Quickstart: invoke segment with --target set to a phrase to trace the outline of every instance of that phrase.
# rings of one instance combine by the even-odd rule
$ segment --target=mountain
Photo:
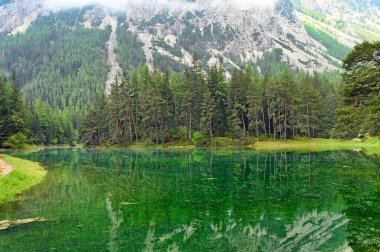
[[[163,71],[168,70],[181,71],[191,64],[193,55],[197,54],[204,67],[211,66],[221,60],[229,76],[234,69],[242,68],[248,64],[253,64],[260,74],[276,72],[289,66],[309,72],[320,71],[339,71],[341,61],[354,45],[363,40],[375,40],[380,38],[379,1],[328,0],[279,0],[272,4],[261,4],[257,1],[245,1],[237,2],[226,0],[199,0],[195,1],[175,0],[160,1],[152,0],[128,2],[127,6],[120,7],[104,6],[105,1],[97,5],[72,6],[56,5],[54,1],[40,0],[1,0],[0,5],[0,70],[9,74],[14,68],[28,97],[41,99],[61,108],[70,107],[80,111],[84,107],[94,98],[94,94],[109,90],[110,85],[121,70],[129,70],[145,63],[152,69],[156,67]]]
[[[205,65],[211,65],[222,56],[227,68],[232,69],[241,67],[248,63],[255,63],[260,71],[266,72],[268,67],[273,61],[282,62],[307,71],[337,70],[344,55],[357,43],[364,39],[371,40],[380,38],[380,24],[376,17],[380,14],[378,1],[359,1],[337,0],[332,1],[282,0],[276,2],[274,7],[266,6],[254,7],[249,9],[239,8],[227,1],[222,4],[217,4],[213,1],[183,1],[179,7],[179,1],[173,1],[169,5],[141,4],[129,4],[125,11],[113,11],[100,6],[88,6],[77,10],[77,15],[70,22],[74,22],[74,27],[84,27],[90,29],[104,29],[110,24],[118,36],[114,36],[123,48],[132,36],[135,41],[134,50],[139,51],[133,58],[142,58],[132,63],[115,44],[118,62],[124,69],[145,62],[151,67],[158,65],[161,69],[169,65],[177,71],[191,63],[191,55],[197,52],[202,59]],[[71,15],[76,9],[50,11],[42,2],[30,0],[1,1],[0,14],[0,32],[11,34],[25,33],[30,26],[42,17],[50,17],[55,20],[57,16]],[[142,51],[146,58],[139,57]],[[117,37],[127,38],[126,42]]]

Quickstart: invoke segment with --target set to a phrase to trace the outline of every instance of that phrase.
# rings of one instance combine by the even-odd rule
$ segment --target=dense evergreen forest
[[[380,43],[364,43],[357,46],[344,60],[344,71],[341,85],[331,82],[326,78],[317,74],[311,75],[286,69],[277,74],[260,76],[250,66],[243,70],[235,70],[230,79],[226,79],[222,61],[205,71],[195,55],[192,66],[180,73],[156,70],[150,73],[147,66],[143,66],[121,76],[112,86],[109,97],[99,92],[92,107],[85,112],[85,116],[78,119],[78,125],[73,120],[69,110],[54,110],[54,101],[28,100],[24,105],[16,71],[8,78],[0,77],[0,106],[1,110],[0,131],[0,144],[11,147],[27,142],[34,144],[75,144],[79,141],[88,145],[129,145],[135,143],[158,144],[164,143],[195,144],[201,146],[210,145],[215,137],[227,137],[234,140],[237,144],[246,144],[255,139],[288,139],[298,137],[351,138],[367,134],[376,136],[380,133],[377,126],[380,121],[379,106]]]
[[[26,112],[23,100],[21,89],[17,81],[15,72],[13,72],[9,82],[4,76],[0,76],[0,146],[4,145],[7,147],[17,148],[22,146],[26,142],[27,138],[23,133],[25,133],[27,129]]]
[[[310,76],[303,73],[295,74],[288,70],[282,72],[274,76],[259,77],[250,67],[244,70],[236,70],[230,80],[226,80],[223,68],[217,65],[209,69],[207,73],[203,71],[200,62],[194,58],[193,65],[182,74],[161,73],[157,70],[151,74],[146,66],[134,71],[129,75],[125,74],[120,82],[115,82],[108,97],[100,96],[94,106],[89,112],[83,124],[81,139],[84,142],[97,145],[105,142],[115,144],[129,144],[142,141],[149,143],[165,143],[169,141],[184,141],[188,140],[198,145],[208,145],[213,137],[225,136],[246,141],[253,136],[258,139],[262,138],[285,139],[297,136],[318,137],[328,137],[334,123],[334,111],[338,106],[337,87],[316,75]]]
[[[28,129],[35,134],[30,136],[30,143],[50,144],[71,143],[77,139],[77,134],[72,130],[78,128],[88,108],[93,103],[96,93],[104,92],[104,85],[108,71],[106,60],[106,43],[109,38],[110,28],[100,29],[86,29],[78,24],[87,8],[69,10],[64,13],[58,13],[40,17],[25,33],[9,36],[5,33],[0,33],[0,68],[6,73],[16,72],[18,85],[22,88],[28,113],[34,115],[29,117],[28,121],[35,120],[32,126],[38,129]]]

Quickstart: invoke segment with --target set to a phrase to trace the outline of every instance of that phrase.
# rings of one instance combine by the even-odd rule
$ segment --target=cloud
[[[215,7],[223,5],[228,5],[233,6],[239,9],[243,10],[247,10],[255,8],[270,8],[274,6],[275,0],[211,0],[211,1]]]
[[[46,8],[52,10],[58,10],[72,8],[81,8],[85,6],[97,4],[95,5],[102,5],[102,6],[117,10],[118,9],[124,8],[128,5],[126,5],[126,1],[118,0],[59,0],[61,1],[53,0],[42,0],[42,5]]]
[[[89,5],[100,5],[109,8],[113,10],[118,10],[122,11],[127,9],[129,5],[130,6],[137,6],[149,8],[196,8],[201,9],[206,6],[210,6],[216,8],[227,5],[243,10],[248,10],[254,8],[262,8],[273,7],[275,0],[200,0],[196,1],[180,0],[58,0],[40,0],[45,8],[52,10],[58,10],[71,8],[75,7],[80,8]]]

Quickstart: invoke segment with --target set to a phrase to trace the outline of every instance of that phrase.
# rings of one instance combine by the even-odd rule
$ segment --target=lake
[[[151,150],[96,150],[74,149],[51,149],[33,153],[19,153],[14,156],[40,162],[48,172],[43,182],[23,194],[24,201],[0,205],[0,220],[42,217],[48,221],[31,223],[0,232],[0,251],[351,251],[380,251],[380,159],[374,155],[368,156],[361,152],[343,151],[312,153],[282,152],[259,152],[242,149]]]

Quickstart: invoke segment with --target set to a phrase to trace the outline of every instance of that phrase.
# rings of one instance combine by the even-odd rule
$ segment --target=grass
[[[319,151],[342,150],[365,149],[367,148],[371,149],[378,148],[380,149],[380,139],[373,138],[373,139],[362,141],[347,140],[331,139],[318,139],[298,138],[293,140],[264,141],[260,141],[250,146],[256,150],[269,151],[276,151],[280,150],[293,151]]]
[[[3,153],[0,157],[4,160],[9,164],[13,166],[13,171],[5,177],[0,177],[0,203],[11,201],[20,200],[19,194],[29,188],[41,182],[47,172],[41,165],[35,162],[30,161],[12,157],[8,155],[3,155]]]
[[[209,146],[205,146],[203,147],[220,148],[246,147],[260,151],[307,151],[305,152],[314,151],[347,150],[352,150],[359,149],[366,150],[370,149],[380,153],[380,138],[370,138],[366,140],[360,141],[349,140],[331,139],[311,138],[299,137],[295,139],[287,140],[272,140],[272,139],[256,141],[255,137],[246,137],[246,139],[235,139],[228,137],[214,137]],[[147,144],[142,142],[133,144],[127,147],[122,145],[104,146],[97,146],[96,149],[104,150],[105,149],[184,149],[193,149],[197,147],[189,141],[175,141],[164,144]]]

